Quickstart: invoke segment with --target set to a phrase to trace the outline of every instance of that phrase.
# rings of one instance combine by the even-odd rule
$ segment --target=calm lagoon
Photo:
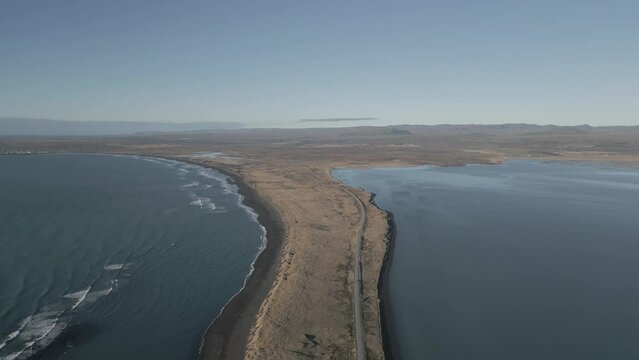
[[[361,170],[337,170],[332,173],[344,182],[377,194],[376,203],[394,214],[397,228],[396,246],[389,276],[389,287],[398,348],[403,359],[463,360],[618,359],[639,359],[639,194],[639,169],[606,164],[509,161],[502,165],[472,165],[461,167],[382,168]]]

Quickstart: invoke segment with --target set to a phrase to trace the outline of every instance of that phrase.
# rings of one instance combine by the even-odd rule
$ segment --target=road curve
[[[361,200],[342,183],[335,182],[330,179],[323,178],[318,175],[310,168],[311,173],[316,177],[321,180],[327,181],[333,185],[339,187],[349,194],[355,201],[359,209],[360,219],[357,234],[357,238],[355,255],[354,274],[355,279],[354,283],[353,300],[355,329],[356,360],[366,360],[365,334],[364,330],[362,310],[362,282],[361,259],[362,246],[364,234],[364,229],[366,221],[366,211],[364,205]]]

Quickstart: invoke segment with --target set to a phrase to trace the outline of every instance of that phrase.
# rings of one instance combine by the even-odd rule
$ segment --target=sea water
[[[264,245],[264,232],[252,210],[243,205],[236,186],[229,183],[226,177],[216,171],[176,161],[124,156],[68,154],[64,155],[0,156],[0,359],[196,359],[205,330],[231,297],[241,289],[257,254]]]
[[[388,283],[399,352],[403,359],[464,360],[615,359],[639,359],[639,169],[607,164],[510,161],[502,165],[473,165],[461,167],[423,167],[333,171],[334,175],[347,183],[377,194],[376,201],[379,206],[394,213],[397,228],[395,250]]]

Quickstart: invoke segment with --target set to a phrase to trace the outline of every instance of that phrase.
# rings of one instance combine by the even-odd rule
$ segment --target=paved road
[[[354,198],[359,208],[360,214],[360,221],[357,236],[357,243],[356,247],[354,272],[355,276],[355,286],[353,294],[354,313],[355,323],[356,356],[357,360],[366,360],[365,333],[363,326],[363,319],[361,305],[362,276],[361,265],[361,253],[364,234],[364,228],[366,220],[366,212],[364,206],[359,198],[344,186],[341,187]]]
[[[355,328],[356,360],[366,360],[365,332],[364,330],[362,310],[362,294],[361,296],[362,286],[361,255],[364,233],[364,229],[366,221],[366,210],[361,200],[344,185],[319,176],[311,168],[310,170],[314,176],[324,181],[328,181],[332,184],[339,187],[349,194],[355,201],[359,209],[360,219],[357,234],[357,239],[355,255],[354,274],[355,278],[353,296]]]

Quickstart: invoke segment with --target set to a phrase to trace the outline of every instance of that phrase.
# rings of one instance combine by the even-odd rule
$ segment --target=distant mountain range
[[[129,121],[75,121],[27,118],[0,117],[0,136],[80,136],[103,135],[123,135],[143,133],[168,132],[182,132],[203,131],[225,129],[235,129],[242,128],[244,124],[237,122],[189,122],[185,123]]]
[[[312,118],[302,119],[298,121],[301,122],[335,122],[356,121],[368,121],[379,120],[378,118],[370,117],[359,117],[345,118],[341,118],[337,117],[339,118]]]

